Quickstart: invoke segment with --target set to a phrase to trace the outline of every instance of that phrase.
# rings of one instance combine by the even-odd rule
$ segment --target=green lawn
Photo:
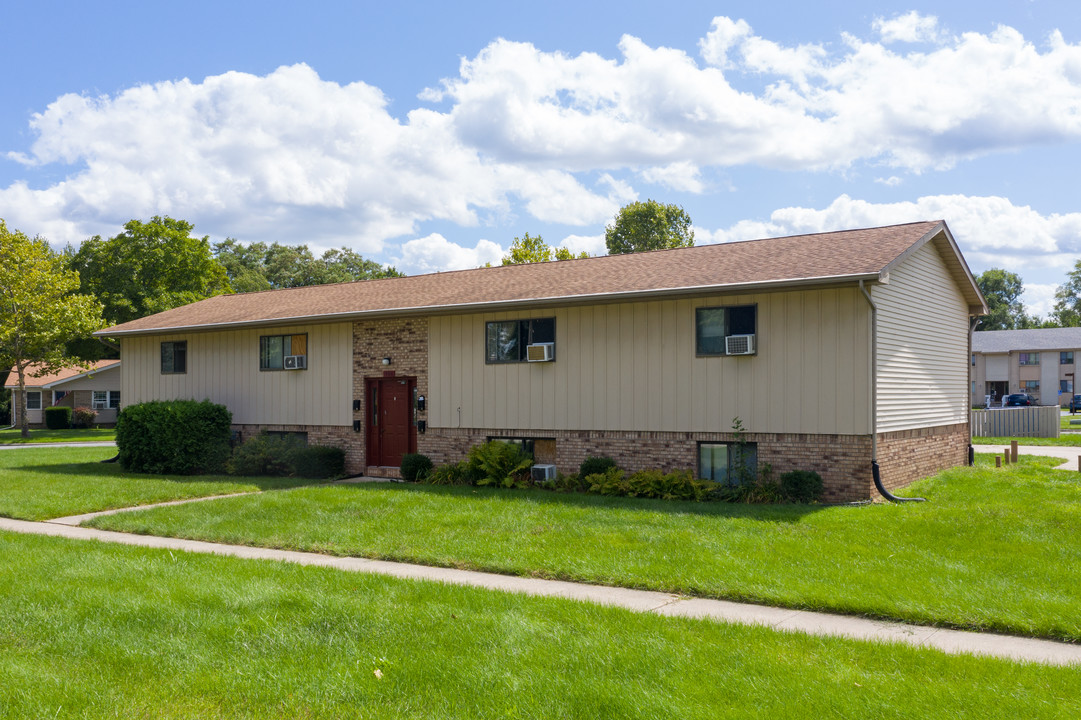
[[[111,428],[53,430],[46,429],[38,430],[30,430],[30,437],[26,439],[22,438],[20,428],[0,430],[0,445],[28,443],[81,442],[96,441],[115,441],[115,429]]]
[[[1078,447],[1081,451],[1081,435],[1065,434],[1057,438],[1019,437],[973,437],[971,442],[975,445],[994,445],[1009,446],[1012,440],[1016,440],[1020,445]]]
[[[1081,641],[1081,485],[1078,474],[1051,470],[1057,459],[1026,458],[1018,465],[996,471],[982,455],[977,468],[958,468],[919,483],[904,493],[926,496],[928,503],[848,507],[697,504],[519,491],[382,484],[300,488],[282,492],[98,518],[91,525],[111,529],[583,581],[986,630]]]
[[[61,448],[44,446],[40,448],[0,450],[0,516],[31,520],[38,520],[120,507],[125,507],[179,499],[293,486],[312,481],[292,478],[240,478],[228,476],[161,476],[126,473],[115,463],[104,464],[99,461],[116,455],[115,447]]]
[[[1069,669],[948,655],[932,651],[637,614],[600,606],[281,564],[0,533],[0,688],[0,718],[656,718],[979,718],[1071,718],[1081,716],[1081,672]]]

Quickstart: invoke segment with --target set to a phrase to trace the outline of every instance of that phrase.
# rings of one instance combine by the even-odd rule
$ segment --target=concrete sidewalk
[[[278,561],[384,575],[404,579],[440,582],[536,596],[565,598],[667,616],[706,619],[750,625],[762,625],[776,630],[884,642],[893,642],[958,654],[964,653],[1056,665],[1081,665],[1081,646],[1029,638],[950,630],[846,616],[673,595],[664,593],[425,566],[359,558],[338,557],[309,553],[132,534],[66,525],[75,518],[64,518],[59,522],[33,522],[0,518],[0,530],[6,531],[218,555],[240,558]]]
[[[1018,445],[1018,455],[1035,455],[1059,458],[1065,461],[1054,469],[1078,471],[1078,459],[1081,454],[1081,447]],[[974,451],[978,453],[1002,454],[1009,446],[1005,445],[973,445]]]
[[[0,450],[6,450],[32,448],[51,448],[90,447],[116,447],[115,441],[88,441],[84,442],[63,442],[41,443],[26,443],[0,444]]]

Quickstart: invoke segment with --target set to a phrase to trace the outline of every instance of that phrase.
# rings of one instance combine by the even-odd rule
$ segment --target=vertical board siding
[[[153,400],[180,399],[210,400],[228,407],[236,424],[350,425],[352,389],[352,329],[349,323],[127,337],[122,342],[124,363],[122,368],[121,397],[124,405]],[[308,333],[308,369],[295,371],[259,371],[259,336],[266,335]],[[187,373],[166,375],[160,373],[160,342],[187,340]]]
[[[749,432],[848,434],[870,433],[868,368],[870,360],[868,306],[855,287],[607,304],[530,311],[438,316],[430,317],[430,426],[435,427],[512,428],[522,430],[581,430],[726,432],[738,416]],[[695,357],[695,308],[740,305],[757,304],[757,355],[746,357]],[[485,322],[554,316],[556,320],[556,361],[549,363],[485,364]]]
[[[890,284],[872,286],[871,293],[878,308],[877,406],[878,410],[878,433],[964,423],[968,421],[968,332],[969,326],[967,304],[934,244],[927,243],[891,273]]]

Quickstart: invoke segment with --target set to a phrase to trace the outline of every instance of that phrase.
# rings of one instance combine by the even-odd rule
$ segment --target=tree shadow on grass
[[[346,488],[360,492],[377,489],[382,491],[409,492],[445,497],[468,499],[494,499],[512,502],[589,509],[609,509],[632,512],[678,514],[691,514],[710,517],[751,520],[775,523],[797,523],[810,514],[840,507],[835,505],[734,503],[714,501],[698,502],[644,498],[616,497],[582,493],[558,492],[534,488],[522,489],[464,486],[429,485],[416,483],[382,482],[335,485],[339,488]]]
[[[21,471],[54,475],[66,475],[76,479],[96,478],[150,480],[192,484],[203,483],[211,485],[242,484],[252,485],[261,490],[282,489],[322,484],[325,480],[293,477],[237,476],[224,474],[204,475],[166,475],[138,473],[123,470],[117,463],[86,462],[81,463],[29,464],[9,467],[7,471]]]

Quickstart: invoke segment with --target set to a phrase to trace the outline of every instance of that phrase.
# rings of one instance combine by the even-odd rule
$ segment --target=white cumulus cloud
[[[450,241],[437,232],[427,236],[413,239],[402,244],[399,251],[401,255],[393,259],[391,264],[401,271],[411,275],[442,271],[466,269],[480,267],[488,263],[499,265],[505,252],[501,246],[491,241],[482,239],[472,248],[466,247]]]
[[[939,35],[938,20],[936,16],[922,15],[914,10],[890,19],[876,18],[871,26],[880,34],[883,43],[904,42],[908,43],[923,42],[929,42],[937,40]]]

